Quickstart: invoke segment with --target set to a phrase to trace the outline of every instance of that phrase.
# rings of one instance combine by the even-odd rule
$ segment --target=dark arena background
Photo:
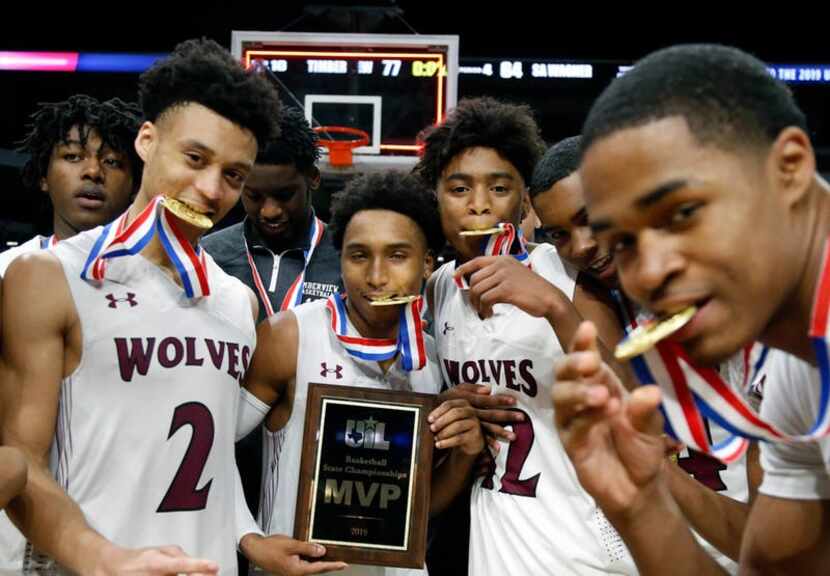
[[[294,2],[269,3],[222,0],[170,3],[113,4],[95,0],[74,6],[48,2],[3,9],[0,36],[0,250],[51,229],[42,195],[23,189],[18,171],[27,158],[15,151],[26,130],[27,118],[38,102],[58,101],[76,93],[135,100],[137,76],[156,58],[170,51],[178,41],[204,35],[231,49],[233,31],[281,32],[320,34],[457,36],[455,66],[439,68],[436,59],[413,57],[366,58],[360,55],[379,50],[371,41],[351,47],[353,56],[339,56],[323,45],[321,56],[264,56],[256,64],[278,85],[285,104],[308,105],[307,96],[338,84],[352,99],[347,104],[315,101],[307,114],[318,124],[350,124],[373,131],[375,103],[382,103],[384,133],[377,132],[385,150],[373,155],[359,155],[351,168],[332,168],[326,158],[321,164],[324,184],[313,200],[321,216],[326,217],[329,197],[357,172],[392,166],[406,169],[417,154],[407,142],[436,117],[435,86],[444,82],[443,107],[451,87],[454,99],[484,95],[531,105],[548,143],[578,133],[592,101],[613,78],[651,50],[676,43],[715,42],[737,46],[767,61],[771,72],[788,83],[808,118],[820,171],[830,172],[830,44],[822,41],[827,33],[807,15],[725,13],[722,6],[664,9],[657,13],[643,13],[621,8],[582,8],[573,5],[512,2],[491,7],[461,3],[374,1],[318,4]],[[241,209],[235,209],[224,224],[241,219]],[[62,71],[44,71],[52,65]],[[63,64],[49,65],[57,57]]]

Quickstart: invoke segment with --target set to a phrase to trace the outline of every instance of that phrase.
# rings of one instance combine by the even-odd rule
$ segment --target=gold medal
[[[459,232],[459,236],[479,236],[490,235],[499,233],[503,231],[503,227],[500,225],[498,226],[484,229],[476,230],[463,230]]]
[[[195,227],[206,230],[213,227],[213,223],[211,219],[204,214],[197,212],[185,203],[173,198],[165,196],[163,200],[163,206],[178,218]]]
[[[662,320],[656,320],[648,322],[637,327],[616,346],[614,354],[617,359],[626,360],[642,354],[652,348],[660,341],[678,330],[691,320],[697,311],[696,306],[691,306]]]
[[[390,296],[376,299],[371,301],[369,305],[376,306],[389,306],[407,304],[418,299],[421,296],[415,295],[408,295],[406,296]]]

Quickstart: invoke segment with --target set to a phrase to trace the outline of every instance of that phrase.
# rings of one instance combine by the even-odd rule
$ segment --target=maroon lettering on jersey
[[[210,339],[204,339],[212,362],[215,368],[220,369],[223,363],[225,348],[225,343],[221,341],[217,343]]]
[[[248,368],[250,363],[251,349],[247,346],[243,346],[242,351],[242,361],[243,373],[247,373]]]
[[[519,362],[519,372],[523,381],[522,390],[524,393],[530,397],[536,397],[538,390],[537,383],[531,371],[533,364],[532,360],[524,359]]]
[[[184,348],[182,342],[178,339],[174,337],[166,337],[159,343],[158,352],[158,357],[160,365],[165,368],[171,368],[177,366],[181,361],[184,355]]]
[[[689,449],[688,456],[680,457],[677,462],[680,467],[699,482],[714,491],[724,491],[728,489],[720,475],[721,472],[727,469],[727,465],[708,455]]]
[[[251,349],[236,342],[215,341],[209,338],[201,339],[193,337],[180,338],[168,335],[157,343],[156,337],[140,338],[114,338],[115,345],[121,379],[126,382],[131,382],[136,373],[144,377],[155,361],[161,368],[169,369],[181,366],[203,366],[206,351],[215,369],[226,372],[238,382],[243,379],[250,363]]]
[[[121,377],[123,381],[130,382],[136,369],[140,375],[146,375],[150,365],[155,345],[155,338],[129,338],[129,350],[127,338],[115,338],[115,342]]]
[[[239,346],[237,343],[227,342],[228,358],[228,368],[227,372],[235,379],[239,380],[241,373],[237,370],[239,359],[238,353],[239,351]]]
[[[490,368],[490,371],[493,377],[496,382],[501,382],[503,364],[499,361],[488,360],[488,364]]]
[[[442,361],[446,378],[450,384],[454,386],[463,383],[503,386],[509,389],[521,392],[530,397],[535,397],[538,392],[538,384],[532,372],[533,366],[533,361],[529,359],[513,360],[495,360],[483,359],[460,362],[444,358]]]
[[[480,383],[490,383],[491,381],[490,377],[488,376],[487,371],[485,365],[485,360],[482,359],[477,361],[480,368],[481,378]]]
[[[479,383],[480,379],[480,375],[478,365],[475,361],[466,361],[462,366],[461,372],[463,380],[463,382],[474,383]]]
[[[443,359],[445,370],[447,377],[452,385],[459,385],[459,365],[457,361]]]
[[[199,357],[196,352],[196,338],[192,337],[185,337],[186,347],[186,366],[199,366],[203,365],[204,361],[204,357]]]
[[[506,387],[513,390],[520,391],[521,387],[518,382],[515,382],[516,372],[516,362],[512,360],[507,360],[509,361],[504,361],[505,373],[505,383]]]

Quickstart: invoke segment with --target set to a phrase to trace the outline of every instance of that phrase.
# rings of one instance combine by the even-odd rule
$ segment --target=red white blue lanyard
[[[406,371],[419,370],[425,366],[426,360],[422,315],[423,297],[401,306],[398,335],[397,339],[368,338],[358,335],[348,320],[344,297],[336,292],[328,298],[326,306],[331,315],[331,327],[339,341],[349,355],[362,360],[373,361],[381,361],[390,359],[400,353],[402,368]]]
[[[205,253],[199,246],[194,248],[180,230],[176,221],[176,217],[163,208],[163,197],[159,194],[148,204],[131,224],[126,225],[127,213],[103,228],[88,257],[81,275],[84,280],[100,282],[104,280],[107,260],[118,257],[137,254],[148,244],[153,237],[157,234],[165,252],[173,264],[188,298],[199,298],[210,294],[207,272]]]
[[[292,308],[301,304],[303,295],[304,278],[315,249],[319,245],[325,230],[325,224],[314,215],[309,231],[309,249],[304,250],[304,265],[302,273],[298,275],[286,293],[280,307],[280,311]],[[254,261],[246,240],[244,239],[246,250],[246,254],[256,290],[269,318],[275,313],[266,289]]]

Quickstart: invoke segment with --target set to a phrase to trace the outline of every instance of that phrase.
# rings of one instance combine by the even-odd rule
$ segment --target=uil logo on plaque
[[[370,417],[368,420],[362,421],[347,420],[345,440],[347,445],[354,448],[364,448],[382,450],[389,450],[389,442],[384,439],[385,423],[379,422]]]
[[[419,568],[423,567],[432,451],[432,440],[426,420],[434,399],[431,395],[336,385],[311,384],[309,390],[299,495],[295,523],[295,538],[326,544],[329,558],[355,563]]]

